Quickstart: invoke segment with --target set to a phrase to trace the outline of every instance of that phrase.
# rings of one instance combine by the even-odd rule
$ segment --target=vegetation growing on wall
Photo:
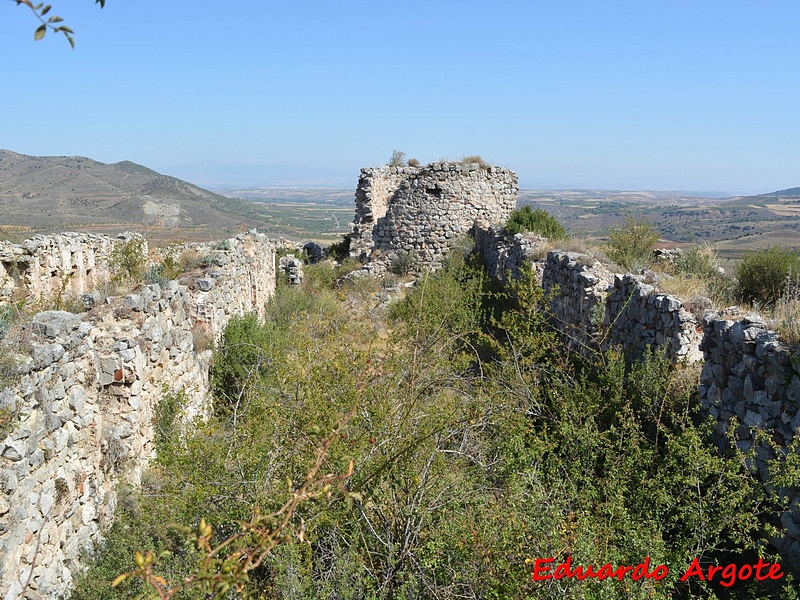
[[[509,217],[504,227],[505,234],[512,236],[518,233],[527,232],[531,232],[542,236],[550,240],[566,240],[568,236],[566,230],[553,216],[543,209],[532,209],[530,206],[526,205],[519,209],[515,209]]]
[[[136,235],[125,240],[118,240],[112,249],[110,259],[110,267],[113,282],[118,285],[124,284],[135,285],[142,281],[145,274],[147,259],[147,243],[144,237]]]

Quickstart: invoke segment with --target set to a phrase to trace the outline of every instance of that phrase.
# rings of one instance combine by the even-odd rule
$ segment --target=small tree
[[[534,210],[530,206],[526,205],[519,209],[512,211],[504,227],[505,235],[515,235],[516,233],[529,232],[535,233],[544,237],[550,240],[562,240],[567,239],[568,235],[564,227],[553,216],[543,209],[538,208]]]
[[[394,149],[391,156],[389,161],[388,166],[393,167],[399,167],[405,165],[405,153]]]
[[[333,243],[328,247],[328,255],[337,261],[341,261],[349,256],[350,247],[352,235],[350,234],[345,234],[341,241]]]
[[[609,230],[610,239],[608,252],[609,258],[624,268],[634,270],[648,267],[652,264],[654,248],[659,239],[659,234],[654,228],[652,224],[645,219],[638,219],[628,216],[623,223]]]
[[[125,283],[137,284],[143,280],[145,272],[147,259],[147,242],[141,235],[135,235],[125,240],[118,240],[111,251],[110,259],[112,275],[112,281],[118,284]]]

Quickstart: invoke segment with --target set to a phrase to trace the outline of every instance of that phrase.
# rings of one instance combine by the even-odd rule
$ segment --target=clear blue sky
[[[53,11],[76,31],[76,49],[54,34],[34,43],[34,15],[11,0],[0,0],[0,144],[7,149],[34,155],[85,155],[108,163],[128,159],[157,169],[201,161],[283,166],[355,180],[360,167],[384,163],[395,148],[426,162],[473,153],[516,170],[524,187],[583,187],[763,192],[800,185],[800,4],[799,0],[585,1],[435,1],[270,1],[108,0],[103,11],[90,0],[53,0]]]

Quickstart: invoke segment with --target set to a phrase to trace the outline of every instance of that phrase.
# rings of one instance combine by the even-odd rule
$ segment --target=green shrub
[[[716,262],[716,256],[710,244],[704,243],[702,244],[694,244],[689,251],[681,254],[676,258],[674,265],[675,273],[681,275],[689,277],[697,277],[703,279],[709,279],[714,277],[719,274]]]
[[[353,271],[358,270],[362,268],[362,263],[355,259],[347,257],[342,260],[340,265],[339,265],[334,269],[334,273],[337,280],[338,280],[347,275]]]
[[[716,254],[709,243],[700,243],[692,246],[688,251],[678,255],[673,263],[663,263],[657,266],[664,267],[668,274],[674,276],[669,278],[660,278],[659,287],[661,291],[674,294],[686,300],[700,296],[710,298],[714,305],[729,305],[736,302],[735,283],[734,279],[720,271],[716,262]]]
[[[417,167],[420,165],[420,161],[418,159],[414,158],[410,158],[407,162],[408,166]]]
[[[342,241],[331,244],[328,249],[328,253],[330,257],[338,261],[342,261],[349,256],[351,240],[351,234],[347,234],[343,236]]]
[[[774,246],[764,249],[745,252],[735,272],[738,280],[738,291],[741,298],[746,302],[754,302],[769,306],[774,305],[783,294],[788,279],[800,275],[800,255],[795,251]]]
[[[154,409],[154,428],[155,438],[154,443],[157,456],[162,457],[172,451],[180,435],[180,416],[188,401],[185,392],[181,390],[177,392],[164,392]]]
[[[653,260],[653,250],[659,239],[659,234],[646,219],[637,219],[629,215],[622,224],[609,230],[609,236],[610,240],[607,254],[609,258],[625,269],[636,270],[650,267]]]
[[[417,266],[418,262],[415,255],[412,252],[401,250],[396,253],[396,259],[392,260],[389,266],[389,270],[394,274],[402,276],[406,275],[413,271]]]
[[[231,245],[230,240],[225,240],[214,243],[212,246],[212,250],[225,251],[229,251],[232,249]]]
[[[6,306],[0,307],[0,341],[7,335],[15,321],[17,312],[14,306],[10,304]]]
[[[116,242],[110,256],[112,280],[116,284],[128,283],[135,284],[142,281],[145,274],[147,257],[146,252],[146,241],[143,237],[136,235],[124,241]]]
[[[542,236],[550,240],[564,240],[568,237],[565,228],[551,215],[545,210],[538,208],[534,210],[527,205],[513,211],[505,225],[504,230],[506,235],[512,236],[518,233],[527,232],[531,232]]]

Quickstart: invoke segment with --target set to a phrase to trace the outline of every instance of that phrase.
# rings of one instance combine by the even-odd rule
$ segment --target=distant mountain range
[[[212,237],[246,227],[250,228],[264,224],[264,216],[252,202],[228,198],[174,177],[163,175],[146,167],[127,161],[107,164],[83,157],[38,157],[19,154],[6,150],[0,150],[0,227],[13,226],[47,232],[72,230],[118,232],[124,229],[179,230],[173,237],[180,236],[180,230],[194,233],[186,237]]]

